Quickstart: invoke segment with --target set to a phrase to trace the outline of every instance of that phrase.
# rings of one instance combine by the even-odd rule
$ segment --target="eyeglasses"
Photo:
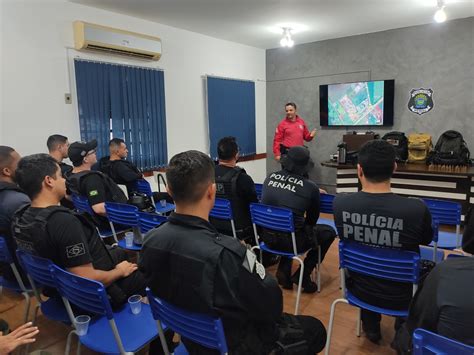
[[[93,150],[88,152],[86,155],[87,156],[94,154],[96,154],[96,149]]]

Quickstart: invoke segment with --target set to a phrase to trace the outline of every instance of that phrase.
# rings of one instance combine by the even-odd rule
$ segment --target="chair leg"
[[[361,320],[361,308],[358,308],[358,317],[356,329],[356,333],[357,337],[360,337],[361,335],[361,325],[362,321]]]
[[[317,292],[320,293],[321,289],[321,248],[322,247],[318,246],[318,255],[317,272]]]
[[[74,329],[70,331],[67,337],[65,352],[65,355],[69,355],[70,351],[71,341],[72,334],[75,334],[75,330]]]
[[[291,259],[296,260],[300,263],[300,271],[298,284],[296,301],[295,308],[295,315],[298,315],[299,309],[299,305],[301,293],[302,285],[304,270],[304,264],[302,260],[298,257],[294,257]]]
[[[81,353],[81,343],[79,338],[78,336],[77,347],[76,355],[80,355]]]
[[[339,303],[347,303],[349,302],[345,299],[341,298],[342,299],[337,299],[333,302],[331,306],[329,323],[328,328],[327,339],[325,349],[325,355],[329,355],[329,350],[331,339],[333,328],[333,324],[336,306]]]
[[[31,302],[29,294],[26,292],[24,292],[22,293],[25,299],[26,303],[25,307],[25,311],[23,321],[25,324],[28,320],[28,319],[30,307]]]

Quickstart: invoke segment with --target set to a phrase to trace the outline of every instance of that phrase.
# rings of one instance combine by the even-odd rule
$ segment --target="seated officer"
[[[224,137],[218,143],[217,152],[218,150],[219,164],[215,167],[216,197],[228,199],[231,203],[234,219],[235,227],[239,239],[244,239],[253,238],[253,232],[249,209],[249,204],[258,201],[254,182],[250,176],[246,174],[245,170],[236,166],[239,156],[239,148],[234,137]],[[228,235],[232,235],[231,227],[229,222],[215,219],[211,219],[211,223],[221,232]]]
[[[88,201],[96,215],[94,216],[94,221],[98,226],[108,227],[109,224],[106,218],[105,202],[127,203],[127,198],[124,193],[113,180],[103,173],[96,171],[91,171],[91,167],[97,162],[96,151],[97,143],[96,139],[89,142],[75,142],[70,145],[68,153],[70,159],[74,166],[73,170],[67,177],[67,187],[72,193],[87,197]]]
[[[61,169],[62,175],[65,177],[72,171],[73,167],[63,162],[64,159],[68,158],[68,153],[69,143],[68,138],[62,135],[56,134],[48,137],[47,141],[47,145],[49,153],[58,163]]]
[[[391,192],[391,177],[397,166],[395,160],[396,154],[392,145],[382,140],[375,140],[365,144],[360,151],[358,157],[357,173],[362,186],[362,191],[350,194],[338,194],[333,203],[335,223],[340,237],[371,245],[418,252],[420,244],[426,245],[431,242],[433,236],[430,211],[420,199],[399,196]],[[347,284],[348,289],[356,296],[373,305],[381,307],[389,307],[393,309],[407,309],[412,297],[412,285],[407,283],[401,283],[364,276],[351,272]],[[367,337],[373,342],[377,343],[381,339],[380,326],[381,315],[377,313],[362,309],[362,324]]]
[[[307,350],[301,353],[314,354],[323,349],[326,336],[325,329],[321,322],[313,317],[282,314],[282,293],[274,278],[265,272],[264,267],[256,261],[256,255],[235,239],[229,236],[220,234],[208,221],[209,213],[213,206],[216,192],[214,180],[214,164],[208,156],[198,151],[188,151],[176,155],[170,160],[167,172],[168,190],[176,204],[176,212],[171,214],[168,221],[149,233],[145,239],[140,257],[140,268],[144,271],[147,284],[155,295],[175,305],[194,312],[204,313],[220,317],[223,322],[229,352],[235,354],[267,354],[276,347],[275,341],[280,340],[284,344],[303,341]],[[183,339],[190,353],[199,354],[208,354],[207,349]],[[294,325],[293,339],[289,340],[288,322]],[[279,338],[278,327],[281,331]]]
[[[30,203],[29,197],[20,189],[16,183],[16,171],[18,162],[21,157],[13,148],[6,146],[0,146],[0,235],[4,236],[11,255],[16,261],[16,245],[11,234],[11,226],[14,214],[16,210]],[[10,267],[6,264],[2,264],[3,276],[10,281],[16,281],[15,277]]]
[[[336,235],[331,227],[324,225],[315,225],[319,217],[320,201],[320,190],[314,182],[304,177],[313,168],[314,164],[310,157],[309,149],[299,146],[290,148],[286,155],[282,156],[281,162],[283,170],[271,174],[266,179],[263,185],[262,196],[262,203],[273,206],[289,208],[293,211],[297,250],[302,251],[312,248],[307,254],[304,261],[303,292],[312,293],[317,291],[317,285],[312,281],[310,276],[318,261],[317,245],[321,248],[321,263]],[[292,240],[287,233],[283,235],[269,230],[262,230],[261,237],[270,248],[282,251],[293,252]],[[277,273],[278,282],[286,289],[292,289],[292,283],[298,283],[300,269],[290,278],[291,273],[292,259],[286,258],[281,258]]]
[[[31,205],[20,209],[15,215],[13,223],[14,236],[19,248],[51,260],[59,266],[79,276],[102,282],[107,288],[108,293],[114,306],[124,303],[131,294],[144,294],[145,286],[143,275],[137,269],[137,265],[126,261],[126,253],[120,249],[107,247],[99,236],[95,227],[86,218],[58,205],[60,200],[65,196],[66,189],[65,182],[58,164],[53,158],[45,154],[36,154],[22,158],[18,164],[17,177],[19,185],[28,195],[31,199]]]

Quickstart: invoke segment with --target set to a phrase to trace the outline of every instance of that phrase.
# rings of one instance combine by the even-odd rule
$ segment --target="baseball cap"
[[[281,162],[284,169],[290,172],[295,174],[302,175],[307,173],[314,167],[314,163],[310,157],[310,152],[306,147],[302,146],[296,146],[289,149],[286,155],[283,155]]]
[[[70,160],[74,166],[80,166],[82,163],[85,156],[91,151],[97,148],[97,140],[94,139],[88,142],[77,141],[69,145],[68,154]]]

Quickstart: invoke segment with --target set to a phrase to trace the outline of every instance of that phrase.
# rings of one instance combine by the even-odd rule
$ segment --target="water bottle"
[[[341,142],[338,146],[338,163],[341,164],[345,164],[346,162],[346,153],[347,145],[345,142]]]

